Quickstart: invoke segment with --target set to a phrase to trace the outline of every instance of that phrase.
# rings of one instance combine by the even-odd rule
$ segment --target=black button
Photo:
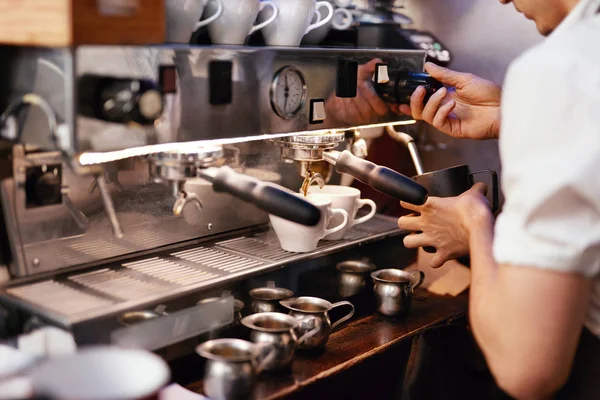
[[[346,98],[351,98],[356,97],[357,93],[358,67],[358,62],[354,61],[340,60],[338,64],[337,74],[336,95],[337,97]]]
[[[232,61],[211,61],[209,64],[209,102],[213,105],[220,105],[231,104],[232,100]]]

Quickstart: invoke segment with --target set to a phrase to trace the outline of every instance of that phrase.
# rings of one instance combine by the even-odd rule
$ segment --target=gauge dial
[[[286,119],[290,119],[298,115],[302,110],[305,104],[307,97],[307,88],[305,78],[299,70],[291,66],[287,66],[280,69],[275,75],[272,82],[270,94],[271,104],[275,112],[281,117]]]

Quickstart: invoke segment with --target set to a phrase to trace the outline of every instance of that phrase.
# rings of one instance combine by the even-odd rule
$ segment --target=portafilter
[[[214,192],[225,192],[253,204],[266,212],[297,223],[309,226],[317,225],[321,217],[319,209],[308,202],[290,193],[288,189],[236,172],[228,166],[223,166],[223,149],[219,146],[195,148],[190,150],[173,151],[158,153],[150,156],[150,174],[156,181],[165,182],[169,184],[176,199],[173,211],[175,215],[180,215],[186,204],[193,202],[199,210],[202,206],[202,201],[194,194],[188,194],[183,190],[186,179],[198,177],[212,183]]]
[[[324,160],[333,165],[337,172],[348,174],[379,191],[403,201],[419,205],[424,204],[428,196],[427,190],[422,186],[411,179],[389,168],[381,166],[355,156],[348,150],[340,151],[334,150],[345,138],[344,133],[332,132],[328,133],[306,134],[286,137],[274,140],[275,144],[281,148],[282,159],[297,161],[301,163],[308,163]]]

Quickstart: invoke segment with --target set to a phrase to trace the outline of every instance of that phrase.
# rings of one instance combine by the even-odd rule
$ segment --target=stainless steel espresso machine
[[[344,240],[322,242],[314,253],[290,253],[282,250],[268,224],[268,213],[311,226],[321,218],[318,209],[295,195],[306,176],[322,184],[337,177],[336,172],[347,173],[396,198],[422,204],[428,193],[413,181],[389,169],[367,162],[357,134],[364,125],[412,123],[394,114],[365,120],[361,125],[352,125],[338,115],[339,105],[357,97],[357,70],[374,58],[382,60],[372,84],[395,88],[411,83],[392,71],[422,72],[426,52],[415,50],[380,50],[190,46],[172,45],[164,46],[84,46],[56,49],[0,46],[0,118],[3,153],[0,193],[4,228],[2,262],[10,270],[10,278],[0,290],[0,305],[20,315],[23,326],[50,324],[72,331],[79,344],[108,343],[160,350],[232,323],[234,316],[233,296],[227,294],[218,301],[199,301],[272,271],[288,269],[373,242],[399,238],[395,220],[380,215],[354,229]]]

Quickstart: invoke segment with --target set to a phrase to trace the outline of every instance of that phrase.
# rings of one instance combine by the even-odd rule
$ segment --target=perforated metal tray
[[[105,265],[83,272],[73,272],[31,283],[9,287],[0,291],[0,297],[65,326],[109,315],[114,315],[132,309],[138,309],[146,305],[200,291],[225,281],[238,280],[292,263],[311,259],[356,246],[364,243],[402,234],[393,218],[377,215],[373,219],[356,227],[341,241],[321,241],[315,251],[308,253],[293,253],[282,250],[274,231],[256,231],[246,235],[188,246],[173,251],[163,252],[123,262]],[[85,245],[85,251],[91,250]]]

